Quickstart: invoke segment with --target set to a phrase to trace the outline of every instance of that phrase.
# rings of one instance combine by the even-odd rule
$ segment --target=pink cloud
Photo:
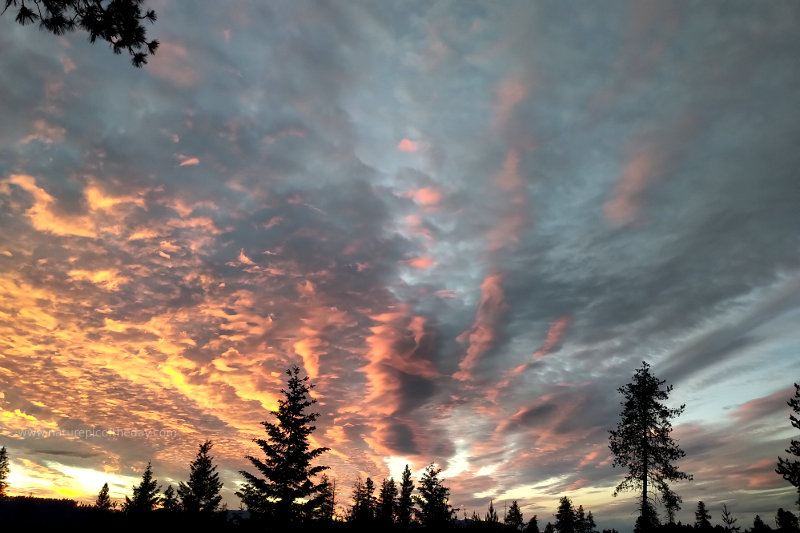
[[[184,166],[191,166],[198,165],[199,163],[199,159],[195,157],[191,157],[193,158],[188,158],[182,161],[179,166],[183,167]]]
[[[425,269],[429,268],[434,265],[435,261],[431,258],[426,256],[422,256],[408,260],[401,261],[402,264],[406,264],[415,268],[420,269]]]
[[[794,394],[794,387],[789,387],[777,391],[770,395],[754,399],[739,405],[731,415],[737,419],[739,423],[744,424],[758,421],[767,416],[783,411],[789,410],[786,403]]]
[[[661,130],[650,134],[638,136],[630,140],[624,148],[622,156],[623,164],[621,173],[615,184],[613,192],[605,205],[605,215],[608,220],[620,226],[636,221],[643,206],[643,198],[647,189],[655,181],[665,175],[680,156],[681,147],[685,145],[689,136],[696,127],[697,121],[688,114]]]
[[[483,354],[493,346],[496,339],[499,321],[507,308],[505,301],[504,292],[501,285],[502,277],[498,274],[486,276],[481,286],[481,299],[478,306],[474,323],[471,327],[457,338],[459,342],[468,344],[466,355],[459,365],[459,369],[453,377],[458,380],[465,381],[471,380],[473,371]]]
[[[423,339],[426,334],[424,317],[410,315],[408,308],[404,307],[398,311],[379,314],[369,317],[377,323],[370,328],[371,335],[366,339],[368,350],[367,357],[368,363],[359,370],[367,376],[369,393],[367,398],[368,410],[375,414],[392,415],[400,406],[402,384],[399,373],[431,379],[437,377],[438,373],[430,360],[420,357],[419,352]],[[409,333],[414,342],[408,342]]]
[[[396,147],[402,152],[412,153],[417,152],[419,148],[418,143],[414,142],[407,138],[403,138]]]
[[[424,187],[413,192],[413,198],[416,203],[423,206],[432,206],[437,205],[441,201],[442,195],[441,191],[432,187]]]
[[[535,358],[543,357],[552,351],[563,338],[571,321],[571,317],[565,316],[556,320],[549,328],[543,346],[532,356]]]
[[[618,179],[612,196],[605,205],[605,214],[608,219],[618,224],[625,224],[631,222],[641,209],[641,196],[646,187],[656,176],[659,170],[659,163],[657,155],[650,148],[642,152],[629,156]]]
[[[529,84],[525,83],[517,77],[512,76],[502,81],[496,87],[495,94],[494,122],[497,127],[502,128],[506,127],[516,107],[529,97],[530,89]]]

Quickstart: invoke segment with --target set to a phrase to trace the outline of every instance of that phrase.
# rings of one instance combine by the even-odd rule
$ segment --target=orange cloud
[[[417,152],[419,148],[417,143],[408,139],[409,138],[404,138],[398,143],[397,148],[402,152],[408,152],[410,153]]]
[[[460,343],[467,343],[467,353],[459,365],[459,371],[452,377],[464,381],[472,379],[472,373],[481,356],[493,346],[496,338],[496,329],[500,319],[507,308],[501,283],[503,278],[498,274],[486,276],[481,286],[481,299],[477,308],[475,321],[470,329],[461,334],[457,339]]]
[[[183,160],[183,161],[178,165],[182,167],[185,166],[190,166],[199,165],[199,159],[195,157],[191,157],[193,158],[188,158]]]
[[[111,210],[118,205],[131,203],[143,208],[145,204],[143,198],[126,195],[122,196],[111,196],[104,194],[97,186],[90,186],[85,189],[84,194],[90,207],[93,211],[98,210]]]
[[[82,281],[88,281],[105,289],[111,291],[118,290],[120,284],[129,282],[130,278],[120,275],[118,269],[108,269],[95,271],[83,270],[69,270],[68,275],[71,280]]]
[[[94,224],[88,216],[75,216],[59,215],[54,210],[55,199],[42,188],[36,185],[36,180],[30,175],[12,175],[7,179],[0,183],[0,185],[11,183],[18,186],[33,196],[34,204],[25,212],[35,229],[61,236],[96,237]],[[0,187],[0,194],[4,189]]]
[[[392,415],[400,405],[401,382],[398,372],[430,379],[437,377],[438,373],[430,360],[424,358],[424,354],[420,354],[425,333],[425,318],[418,316],[409,316],[407,307],[397,311],[369,317],[377,323],[370,328],[371,335],[367,337],[366,342],[368,347],[367,358],[368,363],[359,370],[367,376],[369,394],[366,399],[370,411],[377,414]],[[413,341],[409,343],[409,333]]]

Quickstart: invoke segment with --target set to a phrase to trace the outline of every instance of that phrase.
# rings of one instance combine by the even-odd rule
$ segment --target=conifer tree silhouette
[[[731,512],[727,509],[727,504],[723,504],[722,513],[722,520],[725,525],[724,527],[726,532],[736,533],[740,530],[740,526],[735,526],[737,519],[733,517]]]
[[[374,495],[375,485],[369,476],[364,483],[359,476],[354,484],[353,495],[353,504],[350,518],[352,522],[360,524],[366,524],[371,522],[375,519],[376,505],[376,500]]]
[[[323,520],[328,521],[333,520],[335,512],[335,479],[332,484],[327,474],[323,473],[320,478],[320,482],[317,489],[321,499],[316,517]]]
[[[515,530],[521,530],[524,523],[523,515],[516,500],[513,500],[511,505],[509,508],[507,515],[504,520],[505,525]]]
[[[681,505],[682,499],[677,494],[670,490],[663,496],[663,500],[667,515],[668,523],[673,525],[675,522],[675,518],[677,511],[681,510]]]
[[[597,528],[592,512],[588,511],[586,518],[584,533],[597,533],[596,526]]]
[[[180,498],[184,510],[191,513],[202,513],[206,514],[216,512],[222,499],[220,492],[223,485],[219,478],[217,468],[213,463],[213,458],[209,454],[213,444],[208,440],[200,445],[195,459],[190,465],[190,475],[187,483],[180,482],[177,493]]]
[[[798,518],[790,511],[779,508],[776,514],[775,521],[777,526],[780,531],[789,532],[796,532],[799,528]]]
[[[140,67],[147,63],[147,56],[154,54],[159,44],[157,40],[147,40],[143,21],[155,22],[157,15],[150,9],[142,13],[141,5],[144,0],[6,0],[1,15],[13,6],[16,10],[15,21],[22,25],[38,23],[40,28],[56,35],[61,35],[79,28],[88,32],[92,44],[99,38],[108,42],[115,54],[120,54],[127,50],[134,66]]]
[[[776,472],[781,475],[787,481],[796,488],[798,494],[797,505],[800,510],[800,440],[791,439],[789,448],[785,451],[797,459],[785,458],[779,457]],[[795,382],[795,396],[786,403],[791,407],[795,414],[790,415],[790,422],[793,427],[800,430],[800,397],[800,386]]]
[[[414,501],[419,506],[418,514],[422,526],[427,528],[440,529],[448,526],[454,520],[454,511],[449,502],[449,490],[438,477],[442,470],[431,463],[424,471],[418,487],[419,496],[414,496]]]
[[[534,515],[531,519],[527,526],[525,530],[526,533],[540,533],[539,527],[538,524],[538,519],[537,515]]]
[[[761,533],[767,531],[772,531],[762,520],[759,515],[755,515],[753,523],[753,526],[750,531],[753,533]]]
[[[184,510],[176,494],[174,487],[170,484],[164,492],[162,501],[161,506],[164,511],[171,512],[178,512]]]
[[[8,484],[7,480],[10,472],[8,454],[5,446],[0,448],[0,499],[7,497],[7,490]]]
[[[572,502],[568,497],[564,496],[560,500],[559,506],[556,512],[556,522],[553,527],[559,533],[576,533],[575,520],[576,517]]]
[[[493,524],[499,523],[499,518],[494,508],[493,503],[491,499],[485,517],[485,522]]]
[[[140,484],[133,486],[133,491],[132,498],[125,497],[124,512],[131,514],[138,514],[153,511],[161,501],[159,494],[160,490],[156,480],[153,479],[151,463],[149,461],[143,474]]]
[[[632,382],[618,389],[623,396],[621,419],[616,429],[610,431],[609,447],[614,457],[612,465],[628,468],[628,473],[612,493],[615,497],[620,491],[641,489],[642,493],[637,530],[651,530],[659,523],[647,490],[653,484],[664,500],[678,497],[671,489],[668,482],[691,479],[690,475],[680,471],[673,463],[685,455],[670,435],[672,428],[671,419],[681,414],[685,406],[670,409],[663,404],[668,398],[673,386],[661,387],[665,382],[652,375],[648,364],[643,362],[641,368],[637,369]]]
[[[384,479],[382,483],[379,495],[377,517],[379,521],[382,525],[391,525],[394,521],[398,493],[396,484],[391,476],[389,479]]]
[[[108,483],[104,483],[96,499],[95,503],[95,507],[100,510],[104,511],[108,511],[112,508],[112,504],[111,500],[109,496],[109,490]]]
[[[586,519],[585,512],[582,505],[578,505],[580,506],[575,510],[574,514],[575,522],[575,531],[578,533],[585,533],[587,524],[586,523]]]
[[[695,529],[707,530],[712,528],[710,521],[711,515],[707,510],[704,502],[702,500],[698,502],[697,507],[695,511]]]
[[[408,464],[406,464],[402,473],[397,508],[397,524],[402,529],[406,529],[410,526],[412,517],[415,511],[414,502],[412,495],[415,486],[411,476],[411,472]]]
[[[320,484],[311,479],[329,467],[325,466],[311,466],[312,461],[329,449],[325,447],[310,449],[309,436],[316,428],[312,424],[318,417],[319,413],[307,413],[306,409],[317,402],[308,395],[314,385],[308,384],[308,377],[299,378],[299,368],[294,366],[285,372],[289,377],[286,389],[281,389],[284,397],[278,401],[278,409],[272,412],[277,422],[262,421],[269,439],[254,439],[266,456],[263,460],[252,456],[245,457],[257,468],[263,478],[243,470],[239,473],[247,480],[236,493],[250,512],[260,516],[268,516],[280,524],[301,522],[313,516],[323,501],[323,496],[319,494]]]

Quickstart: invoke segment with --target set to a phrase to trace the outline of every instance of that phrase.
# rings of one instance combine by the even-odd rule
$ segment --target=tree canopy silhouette
[[[378,502],[377,517],[380,523],[385,526],[390,525],[394,522],[394,518],[396,506],[396,502],[398,493],[396,484],[391,476],[389,479],[384,479],[381,486]]]
[[[648,488],[651,483],[664,500],[680,502],[680,498],[670,489],[669,482],[692,478],[679,470],[673,463],[686,454],[670,436],[672,429],[671,419],[680,415],[686,407],[668,408],[664,404],[672,390],[672,385],[662,388],[665,382],[652,375],[648,364],[644,361],[641,367],[635,371],[632,382],[618,389],[619,393],[623,395],[621,419],[616,429],[610,431],[609,447],[614,457],[612,467],[622,466],[628,469],[628,473],[615,489],[613,496],[624,490],[642,490],[640,516],[637,522],[637,529],[650,530],[658,523],[653,506],[649,499]]]
[[[173,512],[179,512],[185,509],[181,504],[175,491],[174,487],[170,484],[164,492],[162,501],[161,502],[161,507],[164,511]]]
[[[127,497],[124,506],[125,512],[135,514],[153,511],[161,501],[159,494],[160,488],[155,479],[153,479],[151,463],[149,461],[143,474],[140,484],[133,487],[132,499]]]
[[[422,527],[435,528],[444,528],[454,519],[454,511],[449,502],[449,491],[438,477],[441,472],[441,468],[436,468],[434,464],[429,464],[423,473],[418,489],[420,495],[413,497],[419,508],[418,513]]]
[[[104,483],[96,499],[95,503],[95,507],[103,511],[109,511],[112,507],[112,503],[109,496],[109,490],[108,483]]]
[[[94,43],[98,38],[108,42],[115,54],[120,54],[124,51],[129,52],[134,67],[140,67],[147,63],[147,56],[154,54],[159,44],[157,40],[147,40],[144,21],[155,22],[157,14],[152,10],[142,11],[143,0],[5,0],[4,13],[13,7],[16,11],[15,21],[22,25],[38,23],[40,28],[56,35],[61,35],[79,28],[88,32],[90,42]]]
[[[708,530],[712,527],[710,522],[711,516],[705,507],[705,503],[701,500],[702,501],[698,501],[697,507],[695,511],[695,528],[702,530]]]
[[[797,504],[800,509],[800,459],[782,458],[779,457],[776,472],[796,488],[798,492]],[[800,415],[800,386],[795,382],[795,396],[786,403],[791,407],[795,414]],[[789,448],[785,451],[797,458],[800,458],[800,440],[791,439]],[[800,419],[793,414],[790,418],[791,425],[797,429],[800,429]]]
[[[184,510],[195,513],[212,513],[216,511],[222,499],[220,492],[223,485],[219,478],[217,468],[213,463],[213,458],[209,454],[213,444],[209,440],[200,445],[195,459],[190,465],[190,475],[187,483],[180,482],[177,493],[181,500]]]
[[[353,504],[350,515],[350,521],[356,523],[363,525],[371,522],[375,519],[377,505],[375,495],[374,497],[375,487],[374,483],[369,476],[364,483],[359,476],[354,484],[353,493]]]
[[[511,505],[508,510],[508,512],[504,520],[505,525],[515,530],[521,530],[524,523],[523,515],[516,500],[513,500]]]
[[[0,450],[0,499],[4,498],[7,494],[6,495],[8,484],[7,479],[10,471],[9,467],[9,463],[7,451],[4,445]]]
[[[565,496],[560,499],[559,506],[555,514],[556,522],[554,525],[554,529],[559,533],[576,533],[576,514],[571,501],[568,497]]]
[[[495,509],[494,510],[493,501],[491,499],[485,517],[485,522],[492,524],[496,524],[499,523],[499,518]]]
[[[269,439],[254,439],[266,456],[263,460],[252,456],[246,457],[257,469],[263,477],[244,471],[239,472],[247,480],[236,493],[249,510],[258,515],[267,516],[280,523],[300,522],[312,516],[324,500],[324,495],[320,494],[321,483],[314,483],[313,477],[328,468],[327,466],[311,466],[311,462],[329,449],[325,447],[310,449],[309,436],[316,428],[312,424],[320,414],[304,412],[317,401],[309,397],[309,391],[314,386],[308,383],[308,377],[299,378],[299,368],[294,366],[285,372],[289,377],[286,389],[280,390],[285,397],[278,401],[278,409],[272,412],[277,422],[263,421]]]
[[[414,482],[411,477],[411,472],[408,464],[406,464],[402,473],[396,513],[397,519],[397,523],[401,529],[407,529],[410,525],[412,516],[414,512],[414,501],[412,495],[414,488]]]

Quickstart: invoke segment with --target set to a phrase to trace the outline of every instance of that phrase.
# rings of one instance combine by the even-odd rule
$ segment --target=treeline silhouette
[[[378,487],[371,477],[355,480],[347,507],[337,504],[336,481],[327,475],[328,466],[313,464],[328,448],[310,448],[309,439],[319,414],[306,411],[317,401],[309,395],[313,387],[295,366],[286,371],[289,379],[271,421],[263,422],[268,438],[255,440],[264,457],[246,456],[257,472],[240,471],[245,481],[236,493],[242,502],[240,510],[227,510],[220,494],[223,485],[213,460],[211,440],[200,444],[195,459],[189,463],[189,479],[176,487],[159,485],[148,462],[140,480],[121,504],[111,500],[107,482],[100,490],[93,506],[71,500],[7,495],[9,468],[8,451],[0,447],[0,526],[49,527],[157,528],[190,527],[223,531],[334,531],[349,532],[465,529],[485,532],[568,533],[600,533],[592,512],[563,495],[551,519],[546,522],[535,515],[526,520],[515,499],[500,517],[492,499],[484,515],[450,506],[450,490],[440,477],[441,469],[431,462],[417,481],[406,464],[399,482],[386,477]],[[649,365],[643,362],[630,383],[618,390],[623,395],[621,421],[609,438],[615,466],[627,467],[628,473],[616,490],[636,490],[642,493],[634,531],[639,532],[800,532],[797,515],[780,507],[774,518],[775,530],[757,515],[749,529],[743,526],[724,503],[718,524],[712,526],[712,517],[702,500],[697,503],[694,523],[683,524],[674,520],[683,500],[667,483],[692,477],[678,470],[673,461],[685,454],[670,437],[671,419],[680,414],[685,406],[668,410],[663,404],[672,390],[650,373]],[[780,457],[775,471],[797,488],[800,506],[800,460]],[[787,403],[800,415],[800,386],[795,384],[796,396]],[[800,442],[793,439],[786,453],[800,458]],[[665,508],[665,523],[660,522],[656,507],[660,502]],[[791,424],[800,430],[798,417],[791,415]],[[601,533],[617,533],[604,528]]]

